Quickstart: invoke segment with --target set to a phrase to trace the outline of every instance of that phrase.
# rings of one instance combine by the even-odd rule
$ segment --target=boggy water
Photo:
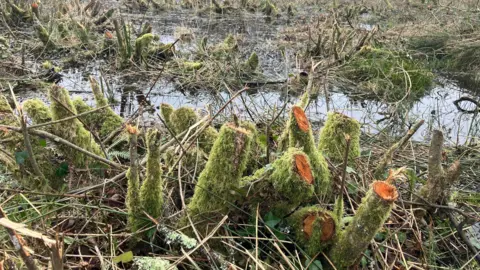
[[[285,81],[289,72],[296,72],[293,68],[295,52],[286,50],[283,56],[275,42],[282,38],[282,31],[294,21],[297,25],[312,20],[314,12],[307,10],[300,12],[290,20],[284,16],[279,19],[269,20],[262,15],[243,12],[234,15],[192,16],[193,10],[176,10],[171,12],[139,14],[123,13],[121,17],[130,19],[137,30],[143,22],[152,23],[154,34],[160,35],[162,42],[171,42],[175,40],[176,32],[186,29],[192,32],[195,40],[207,36],[210,44],[221,41],[230,33],[241,36],[240,52],[247,57],[254,50],[259,56],[262,69],[268,81]],[[448,144],[462,144],[479,135],[478,120],[471,114],[462,114],[452,102],[462,96],[469,95],[469,92],[458,87],[454,81],[438,78],[436,87],[420,100],[407,106],[396,106],[375,101],[359,100],[342,92],[338,89],[331,89],[329,95],[329,109],[344,113],[360,121],[365,132],[376,133],[381,130],[390,131],[395,134],[403,134],[410,124],[423,118],[426,122],[413,139],[420,141],[428,141],[431,129],[440,129],[445,132]],[[298,100],[297,96],[286,94],[280,85],[270,85],[251,90],[243,99],[238,98],[227,110],[227,114],[232,111],[246,119],[259,117],[264,113],[270,113],[283,107],[285,103],[293,104]],[[169,103],[175,107],[189,106],[201,109],[210,106],[214,112],[223,105],[230,95],[225,89],[220,89],[218,94],[199,91],[195,93],[184,93],[177,91],[174,84],[161,79],[154,85],[149,98],[150,103],[156,107],[162,103]],[[127,84],[119,77],[107,75],[106,80],[113,91],[109,94],[117,111],[125,117],[135,111],[139,100],[153,86],[153,81],[140,80]],[[100,76],[101,62],[95,62],[81,68],[65,70],[63,80],[60,84],[70,90],[73,96],[79,95],[90,104],[95,104],[86,75]],[[316,127],[321,126],[326,117],[327,105],[324,96],[319,96],[308,108],[307,113],[311,121]],[[185,52],[193,48],[192,43],[180,42],[176,44],[177,50]],[[28,92],[20,95],[20,99],[35,97],[45,98],[44,93]],[[155,121],[155,115],[146,113],[147,119]],[[397,117],[391,117],[394,112]]]

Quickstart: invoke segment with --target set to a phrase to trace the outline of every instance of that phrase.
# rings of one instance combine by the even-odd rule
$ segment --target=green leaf
[[[126,252],[113,258],[113,262],[116,263],[127,263],[132,261],[133,259],[133,255],[132,251],[127,251],[129,252]]]
[[[386,235],[386,233],[384,232],[378,232],[374,237],[375,240],[378,241],[383,241],[385,239]]]
[[[28,153],[27,151],[24,151],[20,152],[15,152],[15,159],[17,164],[21,165],[25,163],[25,161],[28,157]]]
[[[356,171],[352,168],[348,166],[346,168],[346,172],[349,173],[356,173]]]
[[[358,192],[358,186],[355,184],[351,183],[347,183],[347,188],[348,194],[357,194]]]
[[[66,236],[64,238],[64,243],[68,245],[70,245],[74,243],[75,242],[75,238]]]
[[[39,142],[39,146],[44,147],[48,146],[47,145],[46,139],[41,138],[38,142]]]
[[[265,225],[271,228],[273,228],[278,224],[280,223],[281,219],[278,217],[274,216],[272,212],[268,212],[264,217]]]
[[[323,270],[323,266],[321,262],[318,260],[316,260],[312,262],[308,268],[308,270]]]
[[[405,233],[403,232],[398,232],[397,235],[398,239],[400,243],[404,243],[406,239],[407,238]]]
[[[56,170],[56,172],[55,172],[57,176],[62,177],[66,176],[67,175],[69,171],[68,164],[67,162],[62,162]]]

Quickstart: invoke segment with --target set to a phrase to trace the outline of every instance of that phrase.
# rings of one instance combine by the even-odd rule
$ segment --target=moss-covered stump
[[[54,42],[51,37],[50,33],[47,30],[35,16],[34,18],[34,28],[37,36],[43,44],[47,49],[54,49],[56,46]]]
[[[288,122],[289,135],[289,147],[296,147],[302,149],[309,158],[315,178],[314,183],[316,191],[318,195],[326,195],[331,189],[331,178],[327,163],[321,152],[318,151],[316,147],[311,127],[309,122],[303,110],[300,106],[295,105],[292,108]]]
[[[254,212],[258,204],[260,209],[261,215],[271,212],[276,216],[283,217],[289,214],[296,208],[303,203],[311,199],[314,193],[314,177],[308,157],[305,153],[295,148],[291,148],[272,164],[271,168],[263,168],[257,171],[254,175],[243,178],[241,184],[245,189],[254,190],[252,197],[247,202]]]
[[[356,263],[370,243],[379,229],[381,228],[386,220],[389,216],[395,200],[399,197],[395,187],[385,181],[375,181],[367,193],[352,220],[340,235],[329,253],[329,258],[333,263],[337,269],[346,269]]]
[[[416,200],[423,203],[425,200],[431,204],[445,204],[448,200],[450,196],[450,187],[458,181],[461,171],[460,163],[457,159],[446,171],[443,167],[442,161],[443,157],[443,150],[444,138],[443,133],[439,130],[434,130],[432,134],[431,145],[430,143],[428,162],[428,176],[426,184],[419,191],[420,196]],[[417,218],[421,218],[425,215],[425,211],[419,210],[414,213]],[[424,210],[429,210],[429,207],[425,207]]]
[[[329,112],[326,122],[320,133],[318,148],[321,151],[333,162],[338,164],[343,162],[346,149],[346,142],[345,135],[349,135],[350,139],[350,145],[348,159],[350,165],[354,164],[355,159],[360,156],[360,126],[359,121],[337,112]]]
[[[0,140],[2,143],[2,149],[6,150],[7,152],[12,154],[12,156],[9,156],[4,153],[0,151],[0,161],[4,162],[8,169],[14,170],[15,166],[15,162],[13,158],[13,153],[15,152],[17,145],[22,144],[23,138],[20,133],[13,132],[6,130],[0,129]],[[14,116],[12,108],[10,106],[6,97],[0,94],[0,124],[14,126],[18,126],[19,124],[15,116]]]
[[[123,119],[113,111],[110,107],[107,107],[97,114],[102,117],[99,120],[101,124],[99,131],[100,137],[105,137],[109,135],[113,132],[119,129],[123,124]],[[100,87],[98,83],[93,76],[90,76],[89,79],[91,87],[95,97],[96,103],[97,108],[109,105],[107,98],[105,98],[104,94]]]
[[[182,107],[176,110],[175,110],[170,113],[170,122],[172,126],[173,131],[177,134],[178,134],[188,129],[192,126],[198,121],[198,117],[194,110],[192,108],[186,107]]]
[[[98,144],[94,140],[91,133],[88,131],[78,119],[73,119],[68,121],[64,121],[56,124],[55,135],[59,136],[90,152],[94,153],[100,156],[104,156]],[[71,116],[77,113],[75,108],[66,89],[56,85],[49,88],[48,95],[51,102],[51,106],[52,120],[60,120]],[[74,155],[69,156],[77,167],[84,167],[90,158],[79,152],[75,152]],[[73,150],[63,149],[70,152]]]
[[[96,112],[85,115],[80,117],[80,118],[84,124],[90,128],[90,130],[94,130],[98,131],[100,126],[101,126],[101,112],[99,111],[100,112]],[[78,114],[85,113],[89,111],[94,110],[94,108],[85,103],[81,97],[75,97],[72,102]]]
[[[142,59],[144,50],[147,50],[149,45],[151,44],[154,39],[154,35],[150,33],[147,33],[137,38],[135,42],[135,58],[137,61],[141,61]]]
[[[212,221],[216,215],[223,215],[227,214],[238,196],[234,196],[239,186],[242,175],[245,169],[250,150],[252,138],[251,134],[248,130],[236,126],[232,123],[227,123],[222,126],[218,137],[214,144],[205,168],[201,173],[198,180],[192,200],[188,205],[188,212],[194,221]]]
[[[169,121],[167,121],[167,125],[173,130],[175,134],[179,134],[187,130],[196,123],[199,121],[198,116],[195,111],[191,108],[187,107],[182,107],[176,110],[174,110],[166,105],[162,105],[162,113],[165,118],[165,115],[169,115]],[[209,153],[218,135],[218,133],[213,127],[209,126],[199,135],[198,140],[199,147],[207,153]]]
[[[171,114],[173,113],[175,109],[171,105],[166,103],[162,103],[160,106],[160,111],[162,116],[164,120],[166,125],[173,131],[173,126],[171,122],[170,121]]]
[[[133,126],[127,125],[126,129],[130,136],[129,146],[130,158],[130,166],[128,170],[126,175],[127,179],[127,191],[126,204],[128,216],[127,225],[132,232],[134,232],[138,230],[142,223],[141,217],[143,216],[141,204],[140,193],[139,168],[139,163],[137,151],[138,138],[139,130]]]
[[[33,121],[34,124],[39,124],[46,123],[52,121],[52,116],[51,112],[49,108],[42,100],[38,99],[29,99],[24,102],[22,108]]]
[[[163,186],[162,171],[160,161],[161,152],[160,154],[161,136],[158,130],[151,129],[147,131],[146,139],[147,147],[147,155],[146,174],[145,179],[140,189],[140,202],[144,211],[154,218],[161,216],[163,209]]]
[[[248,59],[245,64],[245,65],[247,69],[252,71],[256,70],[259,64],[259,60],[258,55],[254,52],[253,52]]]
[[[335,239],[337,232],[340,228],[338,222],[337,223],[338,218],[334,216],[334,214],[318,206],[308,206],[300,209],[294,212],[287,220],[288,224],[293,228],[296,241],[305,251],[310,256],[314,256],[332,245]]]

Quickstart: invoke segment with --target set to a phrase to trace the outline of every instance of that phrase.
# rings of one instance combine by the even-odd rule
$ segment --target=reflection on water
[[[409,106],[401,105],[396,106],[376,101],[362,100],[354,100],[343,93],[336,91],[330,92],[329,105],[330,109],[343,113],[360,121],[365,132],[372,133],[384,131],[397,135],[404,134],[406,130],[418,120],[423,119],[425,123],[413,138],[419,141],[428,141],[432,129],[442,129],[445,133],[447,142],[451,144],[464,144],[469,138],[478,137],[478,121],[473,114],[464,114],[459,112],[453,103],[457,98],[468,94],[451,81],[444,80],[426,96]],[[226,117],[233,113],[246,120],[259,120],[276,115],[287,101],[287,108],[297,102],[299,98],[270,88],[262,88],[255,91],[251,90],[241,98],[237,98],[225,111],[221,116]],[[216,95],[204,92],[192,94],[177,91],[173,83],[159,80],[152,90],[147,100],[155,109],[162,103],[168,103],[175,107],[188,106],[203,110],[209,106],[214,113],[232,96],[226,91]],[[113,91],[113,103],[116,111],[124,117],[131,115],[145,98],[144,94],[148,92],[154,82],[136,82],[129,84],[122,83],[115,78],[108,78],[107,81]],[[64,79],[60,84],[70,90],[73,96],[80,96],[89,104],[94,106],[95,102],[88,82],[83,74],[74,70],[66,73]],[[315,128],[319,128],[322,124],[326,117],[327,108],[324,96],[320,96],[307,107],[307,115]],[[46,101],[45,95],[38,92],[31,92],[20,97],[21,100],[33,97],[39,97]],[[89,68],[85,73],[100,77],[99,71],[95,68]],[[143,116],[149,121],[156,121],[156,115],[146,112]],[[282,112],[283,120],[287,116],[288,110]]]

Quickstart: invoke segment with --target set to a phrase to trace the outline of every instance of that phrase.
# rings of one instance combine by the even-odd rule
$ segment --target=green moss
[[[348,159],[349,164],[353,165],[356,158],[360,157],[360,125],[358,121],[340,113],[334,112],[329,112],[326,122],[320,133],[318,149],[324,153],[333,162],[338,164],[343,162],[346,149],[346,142],[345,135],[350,135],[350,145]]]
[[[16,126],[20,126],[15,116],[11,107],[10,106],[6,97],[0,94],[0,124],[7,125]],[[19,133],[7,131],[0,130],[0,140],[6,148],[8,152],[12,153],[15,151],[17,144],[23,143],[23,136]]]
[[[251,70],[256,70],[259,64],[259,60],[257,55],[254,51],[250,56],[246,62],[246,66]]]
[[[334,213],[328,211],[318,206],[308,206],[300,209],[294,212],[287,220],[288,224],[292,227],[296,244],[299,244],[309,256],[314,256],[323,251],[334,243],[337,233],[340,229],[337,218]]]
[[[262,11],[265,15],[270,16],[276,16],[278,13],[278,11],[275,5],[269,0],[265,0],[264,5],[263,3]]]
[[[203,63],[201,62],[190,62],[186,61],[182,63],[185,70],[190,71],[194,70],[198,70],[203,67]]]
[[[160,161],[160,147],[161,139],[159,130],[149,129],[146,134],[147,152],[147,157],[146,174],[144,182],[142,184],[140,191],[140,202],[142,207],[148,214],[154,218],[157,218],[161,216],[163,209],[163,188],[162,171]]]
[[[368,191],[352,220],[340,235],[330,251],[329,258],[334,264],[337,269],[346,269],[355,263],[363,253],[370,243],[379,229],[381,228],[388,217],[393,206],[394,201],[398,195],[394,187],[382,181],[377,181],[372,184],[372,188]],[[388,193],[388,198],[386,199],[380,197],[375,190],[376,185],[383,185],[379,189],[380,194]]]
[[[34,28],[37,36],[41,41],[46,48],[48,49],[52,49],[56,47],[52,39],[51,38],[50,34],[47,30],[35,16],[34,21]]]
[[[167,123],[173,130],[177,134],[189,129],[189,128],[199,121],[198,116],[195,111],[191,108],[187,107],[182,107],[176,110],[174,110],[167,105],[162,105],[162,114],[166,116],[170,115],[169,120]],[[213,127],[209,126],[199,135],[198,142],[201,149],[208,153],[209,153],[212,146],[218,135],[218,133]]]
[[[397,51],[390,51],[385,49],[368,47],[364,47],[361,51],[354,56],[340,71],[342,75],[356,83],[368,96],[374,99],[378,99],[393,102],[400,100],[407,96],[412,100],[418,99],[424,96],[426,92],[432,85],[433,73],[422,65],[422,63],[414,60],[404,53]]]
[[[208,126],[199,136],[199,146],[206,154],[210,153],[211,149],[212,148],[214,143],[218,136],[218,132],[214,127],[210,126]]]
[[[142,30],[138,37],[141,37],[146,34],[152,33],[152,28],[151,24],[147,22],[143,25]]]
[[[169,261],[156,257],[135,257],[133,261],[134,261],[132,270],[133,269],[138,270],[177,270],[178,268],[170,263]]]
[[[148,50],[148,55],[153,58],[161,60],[167,60],[173,57],[175,52],[175,47],[172,43],[168,43],[166,44],[156,44],[155,46],[151,46]]]
[[[101,112],[94,112],[81,117],[80,118],[83,122],[86,125],[92,130],[98,131],[102,123],[102,117]],[[93,110],[94,108],[86,104],[81,97],[75,97],[72,102],[78,114],[87,112]]]
[[[169,104],[163,103],[160,106],[160,110],[163,118],[167,126],[174,131],[172,123],[170,121],[171,114],[175,111],[173,107]]]
[[[12,108],[11,108],[7,99],[5,96],[0,94],[0,113],[8,114],[12,114],[13,112]]]
[[[317,150],[314,139],[311,127],[302,108],[296,105],[292,107],[292,108],[288,122],[289,138],[289,147],[300,147],[305,153],[309,157],[315,177],[314,183],[315,185],[315,189],[318,195],[326,195],[331,189],[330,172],[328,168],[328,164],[323,155]],[[297,122],[297,117],[294,116],[297,115],[302,122]]]
[[[60,122],[55,127],[55,135],[59,136],[69,141],[86,150],[101,156],[104,156],[100,148],[93,138],[89,131],[86,130],[78,119],[72,119],[72,120]],[[76,110],[72,102],[66,89],[56,85],[49,88],[48,94],[51,104],[52,120],[58,120],[69,117],[76,113]],[[89,159],[83,153],[75,153],[74,155],[70,156],[77,167],[84,167]]]
[[[205,168],[200,174],[193,198],[188,205],[188,210],[191,217],[198,221],[203,219],[200,215],[210,212],[222,215],[228,213],[232,203],[235,201],[235,190],[237,190],[248,158],[252,139],[250,132],[242,128],[236,127],[232,123],[227,123],[222,126],[218,137],[214,144]]]
[[[99,120],[101,124],[100,128],[99,133],[101,137],[105,137],[109,135],[114,131],[119,129],[123,124],[123,119],[113,111],[110,107],[106,107],[106,108],[95,114],[101,117]],[[99,107],[108,106],[108,101],[105,97],[98,83],[93,76],[89,77],[91,87],[95,97],[97,109]]]
[[[196,123],[198,121],[198,117],[194,110],[192,108],[186,107],[182,107],[170,113],[170,122],[175,133],[178,134],[186,130]]]
[[[77,36],[83,45],[84,44],[89,44],[90,42],[89,34],[87,28],[80,23],[76,21],[75,20],[76,31],[75,31]]]
[[[142,54],[144,50],[148,48],[149,44],[150,45],[154,38],[153,34],[149,33],[147,33],[143,35],[136,39],[135,44],[135,57],[138,61],[139,60],[142,58]]]
[[[295,157],[298,156],[305,158],[307,167],[310,171],[311,167],[310,162],[307,156],[301,151],[295,148],[289,148],[283,155],[272,164],[273,168],[273,172],[269,178],[272,183],[275,190],[281,194],[293,204],[298,204],[306,200],[312,196],[314,191],[312,184],[309,184],[307,179],[303,179],[296,165]]]
[[[48,107],[42,100],[38,99],[29,99],[24,102],[22,108],[23,106],[23,109],[33,121],[36,124],[46,123],[52,121],[52,115],[49,108]]]
[[[314,176],[311,170],[310,162],[307,155],[298,149],[294,148],[289,148],[281,157],[273,162],[270,170],[263,169],[263,173],[269,171],[268,175],[261,175],[261,172],[256,172],[253,182],[259,179],[263,179],[264,184],[254,188],[258,191],[262,189],[261,193],[267,195],[260,199],[261,213],[273,212],[276,216],[282,217],[287,215],[301,204],[309,200],[314,195],[314,187],[313,182]],[[273,200],[275,203],[271,204]]]
[[[59,23],[57,27],[58,31],[60,34],[61,38],[65,38],[69,36],[70,33],[69,32],[68,26],[67,26],[63,23]]]

